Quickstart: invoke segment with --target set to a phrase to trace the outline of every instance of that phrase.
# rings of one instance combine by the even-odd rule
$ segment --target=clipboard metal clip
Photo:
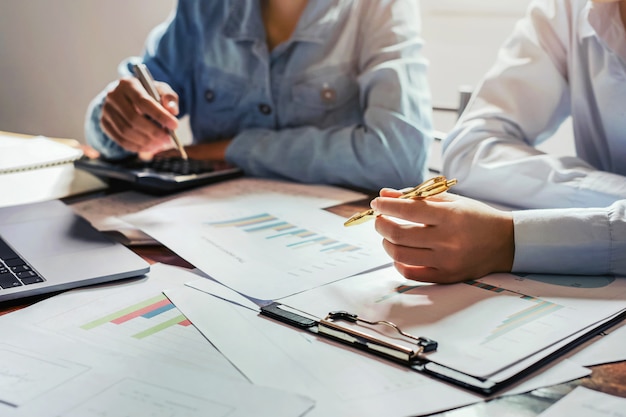
[[[410,365],[428,362],[428,360],[423,354],[437,350],[438,345],[437,341],[423,337],[417,337],[405,332],[397,325],[388,321],[371,321],[345,311],[332,311],[323,319],[318,319],[302,311],[277,302],[273,302],[261,308],[261,314],[302,329],[306,329],[356,348],[376,354]],[[345,321],[358,324],[360,322],[365,323],[371,326],[381,325],[393,328],[406,340],[405,345],[388,341],[350,326],[341,325],[340,321]]]
[[[318,333],[323,334],[355,346],[361,349],[372,351],[407,363],[411,363],[417,360],[425,360],[424,353],[435,351],[439,344],[434,340],[427,338],[412,335],[403,331],[400,327],[393,323],[385,320],[377,321],[371,321],[345,311],[334,311],[329,313],[326,317],[318,322]],[[411,347],[406,346],[386,341],[351,327],[343,326],[337,322],[341,320],[353,323],[362,322],[372,326],[381,325],[395,329],[399,334],[406,338],[411,340]]]

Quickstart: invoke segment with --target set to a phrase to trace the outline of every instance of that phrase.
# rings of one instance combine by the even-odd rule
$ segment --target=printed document
[[[611,277],[597,277],[495,274],[476,280],[452,285],[434,285],[405,280],[393,267],[353,277],[283,299],[282,303],[323,319],[330,311],[345,310],[371,321],[385,320],[395,323],[404,331],[417,337],[426,337],[439,342],[438,350],[427,355],[431,361],[477,377],[489,378],[535,355],[552,348],[573,335],[599,324],[623,312],[626,299],[626,279]],[[406,341],[393,329],[383,326],[372,329],[387,340],[402,344]]]
[[[353,228],[343,227],[344,218],[288,196],[266,194],[245,197],[224,201],[189,201],[183,205],[160,205],[124,218],[215,280],[245,295],[262,300],[277,299],[388,264],[390,259],[383,249],[378,235],[371,224]]]

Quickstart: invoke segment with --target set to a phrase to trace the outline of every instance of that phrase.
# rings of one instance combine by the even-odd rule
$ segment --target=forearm
[[[455,130],[448,139],[452,143],[444,152],[444,174],[459,179],[457,191],[468,196],[520,208],[604,207],[619,199],[626,198],[626,177],[598,170],[576,157],[545,154],[526,143],[521,132],[510,121],[503,121],[501,117],[485,117],[483,121],[477,117],[466,122]]]
[[[374,190],[384,187],[402,188],[416,185],[424,180],[426,161],[431,139],[413,123],[399,118],[383,127],[367,128],[360,126],[339,127],[321,130],[310,126],[276,131],[256,129],[245,131],[238,135],[229,146],[226,153],[226,159],[242,168],[248,175],[281,178],[309,183],[320,183],[350,186]],[[371,109],[370,120],[384,119],[383,115]]]

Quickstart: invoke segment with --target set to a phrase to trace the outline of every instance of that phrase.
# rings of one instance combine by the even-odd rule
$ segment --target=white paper
[[[221,202],[189,201],[184,205],[154,207],[124,218],[175,252],[184,259],[217,281],[247,296],[263,300],[277,299],[384,265],[390,262],[372,225],[345,229],[343,225],[345,219],[289,197],[267,194]]]
[[[208,309],[209,312],[220,307],[212,301],[206,299],[204,304],[201,298],[186,291],[168,291],[179,307],[195,317],[197,325],[201,331],[210,336],[213,342],[247,375],[259,383],[272,385],[277,387],[282,385],[274,385],[273,374],[260,364],[248,361],[244,349],[240,348],[235,336],[231,339],[229,332],[219,323],[211,322],[200,312],[193,309]],[[563,383],[590,375],[591,371],[570,360],[564,358],[559,361],[555,361],[543,367],[533,375],[490,397],[509,396],[527,392],[543,387]],[[247,309],[258,313],[259,309],[252,306],[249,300],[233,291],[226,289],[219,284],[209,280],[197,280],[186,284],[192,288],[201,288],[204,294],[213,294],[221,300],[226,300],[234,305],[245,306],[248,302]],[[257,350],[262,351],[273,350],[275,345],[282,345],[271,339],[271,329],[263,327],[257,331],[264,334],[269,331],[270,336],[255,337],[250,334],[250,338],[256,337],[254,343]],[[267,326],[262,322],[252,322],[252,317],[238,312],[238,308],[230,310],[223,306],[220,314],[229,314],[229,325],[236,325],[239,317],[239,326],[244,318],[254,326],[262,325]],[[275,335],[288,346],[292,338],[298,340],[302,335],[295,335],[286,332]],[[288,370],[289,362],[286,362],[280,375],[284,376],[286,372],[297,372]],[[343,345],[339,345],[329,342],[333,346],[341,350],[352,350]],[[380,359],[364,354],[363,359],[368,360],[380,361]],[[287,355],[291,361],[298,362],[298,355]],[[294,382],[289,378],[297,378],[297,374],[286,379],[285,386]],[[309,365],[291,365],[292,368],[301,369]],[[235,333],[238,334],[247,333],[243,329]],[[275,322],[276,326],[286,327],[279,322]],[[393,363],[387,361],[388,366],[395,367]],[[305,337],[308,341],[315,337]],[[411,413],[418,412],[414,408]],[[299,333],[296,329],[292,331]]]
[[[428,355],[430,360],[474,376],[489,377],[593,324],[604,320],[623,310],[626,298],[626,279],[593,277],[598,281],[595,288],[581,282],[585,277],[516,276],[511,274],[494,274],[476,281],[445,286],[425,284],[406,280],[392,267],[340,281],[283,299],[282,303],[322,318],[330,311],[345,310],[371,321],[386,320],[396,324],[409,334],[430,338],[440,342],[437,351]],[[402,343],[401,337],[392,329],[380,326],[376,330],[391,340]]]
[[[127,244],[156,244],[155,240],[119,217],[126,215],[136,213],[157,205],[161,205],[165,207],[195,204],[200,200],[208,204],[213,201],[233,200],[243,196],[252,197],[273,194],[285,196],[300,200],[315,207],[326,207],[346,202],[364,198],[364,194],[326,185],[307,185],[273,180],[254,178],[241,178],[213,184],[168,196],[158,197],[132,191],[117,193],[100,198],[83,201],[72,205],[74,210],[89,221],[99,230],[111,233],[116,232],[121,235],[120,240]]]
[[[428,414],[482,401],[482,396],[436,381],[409,369],[384,360],[349,349],[314,335],[257,315],[254,311],[240,307],[192,288],[186,287],[166,291],[166,295],[190,318],[196,327],[254,383],[307,395],[316,401],[316,406],[306,417],[378,416],[414,416]]]
[[[0,366],[0,414],[4,417],[58,416],[71,417],[167,416],[172,417],[195,417],[216,416],[221,417],[274,416],[299,417],[314,405],[307,397],[257,386],[218,374],[196,369],[184,368],[112,350],[66,338],[28,326],[18,325],[5,321],[0,324],[0,332],[6,342],[0,344],[0,352],[7,355]]]
[[[575,355],[571,357],[572,360],[584,366],[590,366],[622,361],[626,360],[626,349],[623,348],[626,346],[626,322],[618,327],[607,331],[605,336],[598,336],[595,341],[587,346]]]
[[[539,415],[539,417],[560,417],[564,416],[571,417],[626,417],[626,398],[618,397],[579,386],[571,392]]]
[[[0,344],[0,355],[2,359],[0,366],[0,402],[16,406],[20,406],[52,389],[89,370],[89,368],[69,361],[51,361],[46,357],[37,357],[11,345]]]
[[[234,291],[227,287],[207,277],[185,283],[185,285],[198,290],[249,309],[253,311],[259,311],[259,306],[268,303],[258,300],[252,299]]]
[[[126,281],[68,291],[22,309],[0,317],[0,323],[9,322],[16,325],[33,326],[70,338],[154,361],[192,369],[203,369],[209,372],[234,378],[244,379],[231,363],[208,342],[196,328],[188,323],[180,311],[162,294],[162,290],[183,285],[190,280],[197,279],[197,275],[182,268],[161,264],[153,264],[147,278]]]

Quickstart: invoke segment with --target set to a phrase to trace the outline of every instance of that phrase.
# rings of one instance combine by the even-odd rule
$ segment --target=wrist
[[[515,244],[514,227],[513,214],[509,212],[500,211],[497,220],[496,234],[498,237],[498,246],[494,253],[494,272],[509,272],[512,270],[515,253]]]

